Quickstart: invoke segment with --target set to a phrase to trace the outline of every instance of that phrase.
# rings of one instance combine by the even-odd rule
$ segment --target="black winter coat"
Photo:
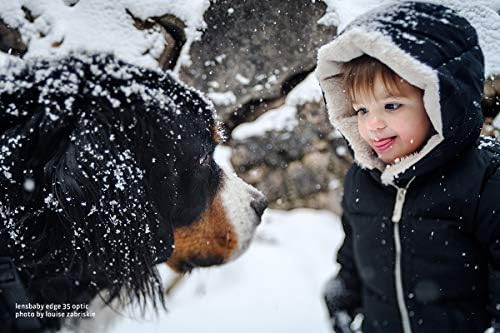
[[[336,297],[330,305],[330,311],[345,310],[352,313],[359,308],[364,315],[363,333],[481,333],[490,326],[492,319],[500,321],[500,145],[494,140],[479,137],[482,120],[480,105],[484,72],[483,58],[475,31],[466,20],[446,7],[421,3],[406,2],[369,13],[348,26],[335,40],[320,50],[317,73],[324,93],[331,121],[345,136],[353,150],[356,162],[346,175],[343,202],[343,223],[346,236],[337,258],[341,266],[337,279]],[[379,59],[410,83],[424,90],[424,104],[436,133],[419,152],[387,168],[381,166],[371,150],[365,148],[358,134],[352,109],[343,95],[337,74],[341,73],[341,64],[365,53]]]
[[[351,297],[356,294],[353,303],[341,305],[351,311],[360,306],[365,316],[364,332],[403,332],[398,297],[402,296],[412,331],[416,333],[438,332],[469,333],[482,332],[491,325],[491,318],[500,318],[500,243],[500,170],[498,166],[498,156],[488,150],[471,147],[449,163],[424,176],[418,176],[407,186],[400,222],[392,222],[399,189],[379,183],[377,172],[368,172],[355,165],[348,172],[345,183],[343,222],[346,234],[344,243],[338,254],[338,260],[342,267],[338,277],[343,281]],[[398,279],[402,282],[401,295],[397,295]],[[399,192],[400,197],[405,189],[402,183]]]

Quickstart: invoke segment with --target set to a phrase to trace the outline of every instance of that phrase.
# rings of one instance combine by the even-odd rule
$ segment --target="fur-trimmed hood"
[[[360,167],[379,172],[381,181],[386,184],[426,173],[445,163],[478,140],[483,119],[480,105],[484,76],[484,58],[479,46],[476,32],[466,19],[447,7],[428,3],[407,1],[380,7],[360,17],[348,26],[331,42],[322,47],[319,51],[316,73],[324,93],[330,121],[345,137],[354,152],[355,161]],[[412,85],[424,90],[424,105],[436,133],[427,142],[420,151],[404,158],[393,164],[386,167],[377,157],[369,145],[362,140],[357,129],[357,117],[342,86],[342,64],[360,56],[366,54],[379,60]]]

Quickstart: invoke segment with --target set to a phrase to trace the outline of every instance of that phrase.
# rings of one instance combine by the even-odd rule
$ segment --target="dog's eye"
[[[203,156],[199,158],[199,164],[202,165],[207,163],[208,162],[211,155],[210,154],[207,154],[203,155]]]

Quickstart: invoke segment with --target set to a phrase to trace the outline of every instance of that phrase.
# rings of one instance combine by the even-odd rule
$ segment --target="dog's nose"
[[[267,207],[268,205],[267,199],[262,194],[258,193],[257,195],[254,195],[254,197],[251,202],[250,205],[255,211],[260,218]]]

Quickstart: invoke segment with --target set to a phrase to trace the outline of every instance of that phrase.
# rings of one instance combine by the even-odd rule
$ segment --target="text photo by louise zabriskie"
[[[84,303],[78,304],[71,304],[67,303],[63,304],[41,304],[37,303],[33,304],[29,303],[27,304],[16,304],[15,311],[16,309],[15,317],[16,319],[23,318],[38,318],[42,319],[47,318],[94,318],[96,314],[93,312],[89,312],[89,305]]]

